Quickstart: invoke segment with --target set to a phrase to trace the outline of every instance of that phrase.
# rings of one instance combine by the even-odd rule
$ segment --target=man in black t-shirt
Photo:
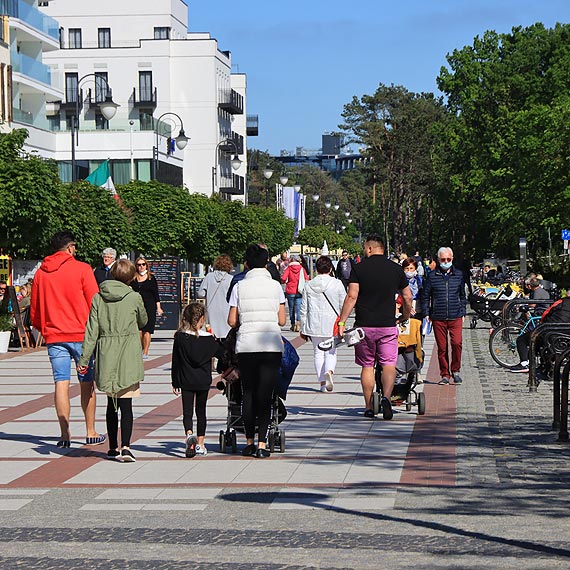
[[[390,261],[384,254],[384,241],[376,234],[367,236],[364,246],[364,259],[352,269],[348,291],[340,316],[339,336],[345,333],[345,321],[356,306],[356,315],[355,326],[363,328],[366,336],[355,348],[355,362],[362,367],[361,380],[366,409],[364,416],[373,418],[372,397],[375,385],[374,366],[377,361],[382,368],[382,410],[384,419],[392,419],[393,415],[390,400],[396,376],[396,364],[398,353],[398,333],[395,314],[396,310],[395,299],[398,291],[403,298],[402,314],[398,322],[408,321],[411,308],[412,296],[407,279],[401,266]]]

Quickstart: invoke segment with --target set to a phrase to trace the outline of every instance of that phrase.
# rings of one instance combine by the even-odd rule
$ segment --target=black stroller
[[[392,403],[401,401],[405,402],[407,412],[411,411],[412,407],[417,406],[419,415],[424,415],[426,410],[426,402],[425,393],[415,391],[418,381],[418,375],[423,364],[424,356],[421,344],[421,321],[414,319],[410,319],[405,327],[399,327],[398,344],[398,357],[396,365],[396,379],[391,398]],[[377,416],[381,409],[381,399],[383,395],[382,378],[382,366],[375,365],[375,377],[376,389],[372,395],[372,412]]]
[[[500,287],[493,292],[484,295],[475,293],[469,295],[468,300],[471,308],[475,314],[471,317],[470,328],[472,329],[476,328],[478,320],[486,322],[490,322],[495,329],[502,324],[502,310],[507,302],[513,298],[513,290],[510,285]]]
[[[222,377],[225,381],[220,381],[217,386],[225,395],[227,399],[227,410],[226,429],[219,432],[219,447],[221,452],[225,453],[231,449],[232,453],[237,453],[237,432],[244,433],[244,428],[242,414],[242,388],[234,350],[235,344],[235,330],[232,330],[226,341],[226,353],[220,360],[218,364],[218,372],[223,367]],[[284,402],[287,395],[287,391],[299,362],[299,358],[296,351],[287,339],[283,338],[284,350],[276,388],[272,398],[271,420],[268,437],[268,448],[272,454],[277,447],[282,454],[285,450],[286,440],[285,430],[279,428],[279,424],[286,418],[287,412]]]

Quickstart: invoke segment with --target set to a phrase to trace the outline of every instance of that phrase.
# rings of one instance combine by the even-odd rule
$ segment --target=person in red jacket
[[[281,278],[282,282],[286,284],[285,293],[288,303],[291,326],[290,330],[296,332],[300,332],[300,312],[302,297],[302,293],[305,281],[309,281],[309,275],[302,265],[300,256],[293,255],[289,264],[285,270]]]
[[[54,253],[44,259],[33,280],[30,310],[32,324],[42,335],[45,339],[55,382],[55,407],[60,426],[61,436],[56,447],[65,448],[70,447],[71,438],[69,421],[70,413],[69,389],[72,360],[77,364],[81,355],[81,349],[93,297],[99,289],[91,267],[88,264],[75,260],[76,242],[72,233],[67,231],[57,232],[52,238],[51,246]],[[104,443],[106,437],[97,433],[95,429],[96,398],[93,381],[93,371],[91,365],[86,375],[78,375],[81,391],[81,402],[86,424],[86,445],[96,445]]]

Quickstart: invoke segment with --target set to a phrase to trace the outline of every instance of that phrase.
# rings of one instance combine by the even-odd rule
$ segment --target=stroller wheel
[[[420,415],[424,415],[426,410],[426,401],[425,394],[421,391],[418,395],[418,414]]]
[[[408,400],[406,403],[406,411],[411,411],[412,407],[412,405]]]
[[[379,392],[374,391],[372,395],[372,402],[371,400],[373,414],[377,416],[380,410],[380,396]]]
[[[237,437],[236,432],[235,430],[231,430],[231,441],[232,453],[236,453],[237,451]]]
[[[477,319],[473,317],[471,320],[470,324],[470,328],[472,329],[476,328],[477,324]]]
[[[283,453],[285,452],[286,437],[285,432],[284,430],[280,430],[279,435],[279,442],[280,452]]]
[[[226,452],[226,444],[225,433],[222,429],[219,434],[219,446],[221,454]]]
[[[275,431],[272,429],[270,429],[268,437],[268,441],[269,451],[274,454],[275,448]]]

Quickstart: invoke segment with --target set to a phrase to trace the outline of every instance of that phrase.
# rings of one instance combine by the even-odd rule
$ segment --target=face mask
[[[452,262],[447,262],[443,263],[440,263],[440,267],[445,270],[447,270],[451,268],[452,264]]]
[[[416,276],[417,275],[417,271],[412,271],[414,272],[405,272],[406,277],[409,279],[410,279]]]

